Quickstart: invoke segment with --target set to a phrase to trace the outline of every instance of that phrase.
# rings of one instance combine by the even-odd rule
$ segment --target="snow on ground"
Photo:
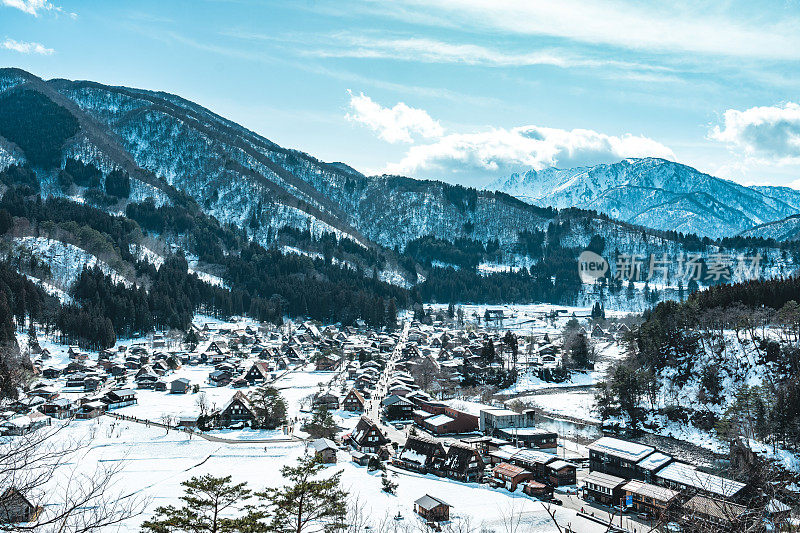
[[[505,264],[484,262],[477,265],[477,271],[482,274],[486,275],[491,274],[505,272],[518,272],[521,268],[520,266],[516,266]]]
[[[35,277],[28,274],[24,275],[33,282],[41,287],[46,293],[59,299],[62,304],[73,304],[73,298],[65,291],[52,284]]]
[[[121,282],[130,287],[132,283],[120,275],[107,264],[88,252],[74,245],[60,241],[41,237],[28,236],[14,239],[15,243],[50,265],[52,283],[62,289],[68,288],[78,277],[85,266],[91,268],[97,265],[106,274],[111,276],[114,282]]]
[[[383,270],[378,273],[379,279],[384,282],[407,289],[409,289],[413,286],[397,271],[392,269],[386,269],[388,270]]]
[[[158,270],[164,262],[164,257],[148,248],[142,245],[130,244],[130,252],[136,256],[139,260],[150,263]]]
[[[536,374],[535,370],[531,370],[520,374],[515,384],[498,392],[500,394],[516,394],[544,389],[569,387],[580,386],[589,386],[593,385],[602,379],[603,373],[598,371],[584,372],[573,372],[568,380],[561,382],[550,382],[540,379]]]
[[[548,413],[555,415],[563,415],[591,422],[601,422],[594,412],[594,394],[592,390],[572,390],[574,391],[554,392],[520,397],[516,400],[532,404]]]
[[[225,443],[213,442],[173,430],[168,433],[164,429],[102,417],[98,420],[74,422],[64,430],[65,435],[88,443],[78,460],[58,471],[51,482],[54,486],[65,483],[73,468],[89,476],[100,464],[106,467],[121,466],[121,472],[113,486],[120,495],[131,500],[147,500],[144,514],[121,525],[118,531],[137,531],[140,523],[151,515],[156,507],[166,505],[179,505],[178,496],[182,494],[180,483],[194,476],[209,474],[220,476],[231,475],[234,482],[247,482],[250,488],[257,490],[281,485],[280,467],[294,463],[304,452],[304,444],[284,442],[264,444],[247,442]],[[385,520],[391,523],[398,512],[403,518],[403,523],[421,525],[413,512],[413,501],[426,494],[440,498],[452,505],[451,519],[456,522],[469,521],[472,526],[490,530],[503,530],[504,515],[519,514],[526,530],[540,532],[557,531],[541,503],[520,493],[512,494],[502,489],[493,489],[482,485],[461,483],[429,475],[425,476],[389,468],[391,478],[398,484],[397,496],[381,492],[381,475],[379,471],[371,472],[348,461],[348,454],[339,452],[339,464],[327,466],[323,474],[328,476],[341,470],[343,487],[363,506],[362,515],[375,527]],[[571,523],[579,525],[582,532],[606,531],[602,526],[576,518],[574,511],[558,507],[556,515],[562,526]],[[54,490],[40,500],[46,505],[61,493]]]

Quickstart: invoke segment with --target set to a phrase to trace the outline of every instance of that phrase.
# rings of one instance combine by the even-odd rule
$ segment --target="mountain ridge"
[[[567,169],[547,168],[539,171],[533,170],[494,180],[485,188],[504,191],[534,205],[551,205],[558,208],[573,207],[595,210],[621,220],[640,224],[654,229],[673,230],[717,238],[737,235],[758,225],[782,219],[800,211],[800,191],[778,187],[748,187],[701,172],[687,165],[659,158],[628,158],[615,163]]]

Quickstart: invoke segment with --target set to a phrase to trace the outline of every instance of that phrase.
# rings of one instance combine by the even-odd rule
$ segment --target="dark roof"
[[[429,495],[427,494],[414,502],[419,507],[426,510],[430,510],[436,507],[443,505],[449,507],[453,507],[442,500]]]
[[[479,466],[482,466],[482,460],[476,450],[468,446],[457,444],[452,444],[448,450],[444,463],[444,467],[454,471],[463,472],[468,470],[470,461],[475,457],[479,460]]]
[[[362,416],[355,428],[351,433],[351,437],[356,444],[360,446],[366,442],[365,439],[370,429],[375,428],[380,436],[379,440],[375,444],[379,446],[389,441],[388,440],[378,426],[372,420],[365,416]]]

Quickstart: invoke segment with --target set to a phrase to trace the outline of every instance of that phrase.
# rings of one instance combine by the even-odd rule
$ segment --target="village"
[[[136,440],[170,439],[211,457],[225,449],[267,454],[279,462],[295,454],[312,453],[332,468],[346,465],[348,476],[369,476],[382,482],[374,490],[399,501],[381,506],[382,513],[437,529],[468,516],[501,530],[496,511],[464,504],[490,495],[503,504],[525,502],[523,513],[544,532],[563,525],[574,531],[645,531],[659,523],[679,532],[684,515],[716,527],[731,528],[747,513],[748,485],[710,473],[687,459],[615,435],[589,439],[560,433],[543,423],[542,411],[502,395],[533,382],[555,387],[581,383],[589,373],[565,374],[562,332],[568,322],[576,324],[576,312],[546,308],[535,319],[498,309],[453,313],[436,307],[421,316],[406,316],[395,330],[373,330],[360,323],[348,328],[305,321],[277,326],[246,320],[228,322],[197,316],[189,332],[169,332],[121,341],[112,349],[94,352],[32,335],[20,335],[20,344],[26,343],[39,378],[1,417],[0,430],[8,439],[60,424],[79,434],[86,427],[105,428],[105,439],[137,435]],[[577,333],[590,343],[618,346],[627,327],[622,320],[604,328],[584,317]],[[47,502],[33,502],[11,488],[2,497],[18,522],[31,521]],[[282,401],[282,412],[273,420],[263,404],[264,389],[275,390]],[[787,517],[792,509],[776,498],[769,507],[775,521]],[[169,469],[168,482],[175,483],[175,472]]]

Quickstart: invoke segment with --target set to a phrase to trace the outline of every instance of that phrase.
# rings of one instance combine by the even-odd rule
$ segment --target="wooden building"
[[[449,512],[451,506],[442,500],[427,494],[414,502],[414,512],[427,521],[432,522],[449,521]]]

